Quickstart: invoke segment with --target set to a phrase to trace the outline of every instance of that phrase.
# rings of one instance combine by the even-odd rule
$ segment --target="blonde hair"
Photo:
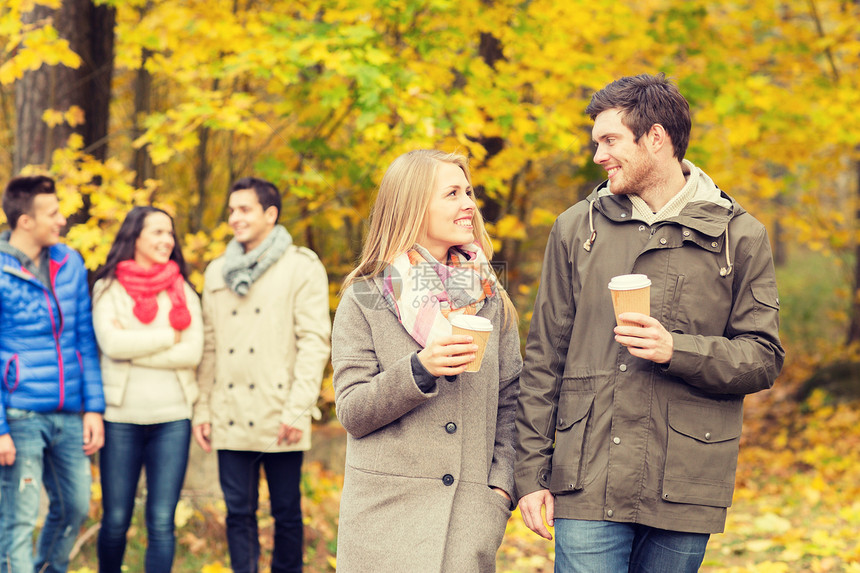
[[[370,217],[370,225],[358,265],[344,280],[341,292],[357,281],[369,279],[377,275],[398,256],[406,252],[416,244],[425,226],[428,207],[437,183],[438,168],[442,162],[458,166],[463,172],[468,183],[472,185],[468,159],[463,155],[432,150],[414,150],[397,157],[390,165],[383,176]],[[493,246],[479,209],[475,209],[472,220],[475,243],[483,250],[489,261],[493,255]],[[505,289],[497,282],[504,303],[506,320],[517,315]]]

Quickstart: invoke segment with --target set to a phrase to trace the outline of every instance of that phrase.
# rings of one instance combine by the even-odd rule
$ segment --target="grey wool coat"
[[[345,475],[340,510],[337,559],[339,573],[364,573],[369,571],[409,573],[495,571],[495,561],[512,505],[490,486],[501,488],[513,496],[514,445],[516,438],[515,413],[522,362],[515,319],[505,323],[503,305],[498,296],[489,298],[478,314],[492,320],[494,327],[479,373],[463,373],[452,381],[440,376],[433,391],[425,394],[417,386],[412,373],[411,356],[422,349],[402,327],[393,309],[383,301],[379,279],[353,284],[345,291],[334,320],[332,352],[337,415],[348,432]]]

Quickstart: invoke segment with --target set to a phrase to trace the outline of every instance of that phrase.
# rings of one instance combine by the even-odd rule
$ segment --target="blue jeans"
[[[15,463],[11,466],[0,466],[0,573],[13,573],[38,571],[48,573],[65,573],[68,567],[69,555],[80,529],[88,515],[91,483],[90,463],[83,451],[83,427],[81,414],[56,412],[45,413],[9,408],[6,413],[16,451]],[[38,515],[42,486],[48,495],[49,509],[37,543],[37,554],[34,562],[32,539]]]
[[[99,569],[100,573],[120,573],[126,544],[126,535],[133,516],[135,497],[141,469],[145,469],[147,490],[145,516],[148,541],[144,562],[146,573],[166,573],[171,570],[175,549],[174,519],[175,509],[179,500],[188,460],[191,429],[190,419],[146,425],[105,422],[105,444],[100,453],[100,462],[103,503],[103,517],[97,545],[98,549]]]
[[[226,524],[228,545],[233,573],[257,573],[260,550],[256,513],[258,506],[258,488],[260,476],[260,464],[264,467],[270,494],[271,514],[275,521],[274,546],[272,556],[271,573],[301,573],[303,561],[303,526],[301,508],[300,481],[303,452],[289,452],[267,453],[244,451],[218,450],[220,480],[227,510]]]
[[[695,573],[701,565],[709,538],[708,534],[687,533],[664,530],[637,524],[563,519],[556,518],[554,524],[556,543],[555,573],[564,573]]]

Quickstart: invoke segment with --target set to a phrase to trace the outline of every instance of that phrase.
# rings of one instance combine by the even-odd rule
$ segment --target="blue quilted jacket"
[[[105,407],[97,347],[92,324],[91,305],[87,282],[87,273],[80,255],[69,247],[59,244],[48,248],[50,287],[35,276],[33,264],[23,265],[3,236],[0,240],[0,377],[0,435],[10,432],[5,409],[14,408],[43,412],[103,412]]]

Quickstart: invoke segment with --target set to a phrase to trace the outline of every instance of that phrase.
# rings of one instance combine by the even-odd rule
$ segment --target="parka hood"
[[[692,197],[679,214],[654,224],[673,223],[687,227],[715,239],[725,234],[726,267],[721,270],[721,275],[725,276],[732,272],[732,265],[728,252],[728,225],[733,218],[746,212],[743,207],[722,191],[709,176],[687,159],[682,161],[682,168],[689,185],[695,185]],[[614,222],[633,221],[633,204],[627,195],[613,195],[610,189],[610,182],[606,180],[596,187],[586,199],[589,203],[589,223],[591,227],[591,238],[584,244],[585,251],[589,251],[598,236],[593,226],[593,209]]]

